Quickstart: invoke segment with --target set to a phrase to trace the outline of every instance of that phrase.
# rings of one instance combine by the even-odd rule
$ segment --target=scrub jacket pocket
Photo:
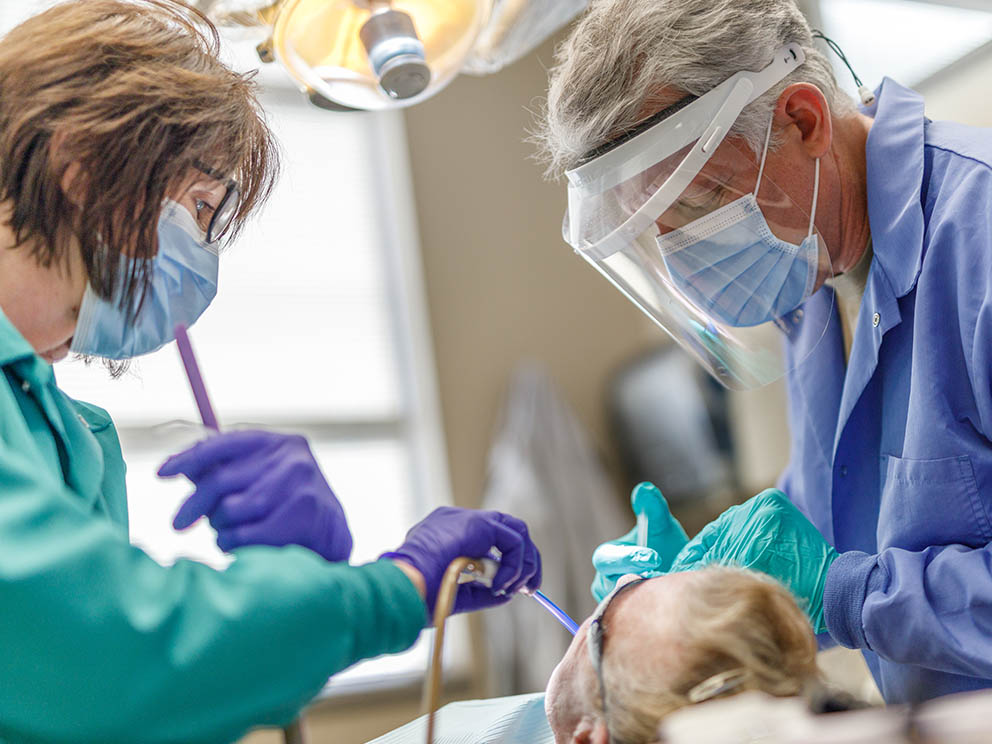
[[[929,546],[962,544],[972,547],[984,546],[992,540],[992,524],[980,498],[971,458],[965,455],[929,460],[914,460],[882,455],[883,482],[877,535],[879,548],[897,547],[912,551],[924,550]]]

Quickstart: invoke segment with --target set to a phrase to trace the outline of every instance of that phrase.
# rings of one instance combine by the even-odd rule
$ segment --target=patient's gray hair
[[[789,83],[812,82],[822,91],[836,117],[854,112],[853,101],[839,89],[828,59],[815,47],[808,23],[793,0],[592,0],[587,12],[557,51],[545,110],[534,136],[551,177],[576,166],[592,151],[626,133],[653,114],[687,94],[701,96],[740,70],[759,71],[771,62],[774,52],[790,42],[800,43],[807,62],[745,109],[732,131],[742,136],[755,152],[760,150],[777,98]],[[682,92],[673,100],[671,88]]]
[[[693,586],[685,592],[675,616],[653,620],[666,624],[666,657],[662,660],[642,648],[638,653],[620,653],[604,654],[603,675],[610,698],[608,728],[617,744],[643,744],[656,741],[660,720],[676,710],[699,701],[693,692],[716,675],[732,673],[737,681],[725,694],[757,690],[779,697],[797,695],[818,678],[816,662],[817,644],[807,617],[786,587],[766,575],[735,567],[710,566],[693,573]],[[589,697],[600,716],[603,712],[598,694]]]

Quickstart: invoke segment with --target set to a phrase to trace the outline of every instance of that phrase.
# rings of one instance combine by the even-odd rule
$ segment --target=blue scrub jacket
[[[830,287],[821,288],[802,308],[804,328],[787,349],[794,360],[810,355],[788,378],[792,457],[779,485],[841,554],[828,573],[823,604],[830,636],[844,646],[861,649],[887,702],[903,702],[992,686],[992,332],[992,131],[925,119],[922,97],[886,78],[870,111],[875,120],[867,142],[868,207],[874,254],[846,369],[841,328]],[[819,340],[812,329],[821,327],[829,314],[826,334]]]

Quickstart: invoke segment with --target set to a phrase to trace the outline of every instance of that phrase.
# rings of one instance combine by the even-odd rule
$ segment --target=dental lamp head
[[[391,98],[403,100],[415,97],[426,90],[431,80],[431,73],[425,59],[425,48],[418,36],[411,17],[404,12],[391,9],[375,12],[361,27],[359,36],[367,52],[370,66],[382,90]]]

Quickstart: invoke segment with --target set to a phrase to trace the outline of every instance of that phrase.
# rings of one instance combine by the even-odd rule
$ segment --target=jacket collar
[[[26,340],[7,318],[0,308],[0,366],[5,366],[21,359],[33,357],[35,354],[34,350]]]
[[[887,277],[896,297],[902,297],[913,289],[921,269],[925,227],[921,196],[924,172],[924,102],[922,96],[886,77],[876,94],[876,102],[863,112],[875,118],[867,142],[867,194],[869,218],[876,261]]]
[[[52,366],[36,354],[33,348],[4,314],[0,308],[0,368],[16,364],[17,374],[24,380],[37,385],[46,386],[54,381],[54,374]]]

